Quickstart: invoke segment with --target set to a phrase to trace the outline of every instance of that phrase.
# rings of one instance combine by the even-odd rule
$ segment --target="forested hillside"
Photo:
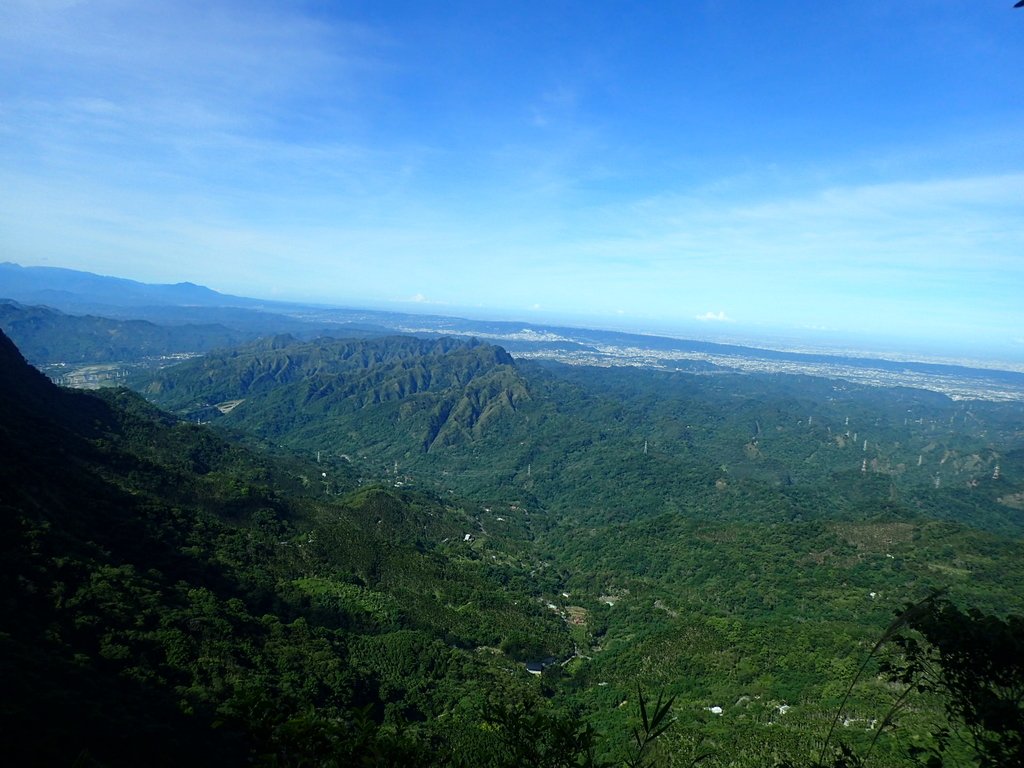
[[[390,458],[409,453],[428,453],[452,445],[462,445],[492,431],[528,397],[525,385],[512,364],[512,358],[498,347],[446,338],[430,340],[396,337],[367,340],[320,340],[302,343],[290,337],[279,337],[242,348],[207,356],[144,383],[140,390],[159,404],[189,417],[207,420],[229,415],[231,423],[292,447],[329,446],[333,453],[359,453]],[[372,444],[353,443],[352,435]]]
[[[513,361],[500,347],[451,339],[298,340],[280,338],[182,363],[136,385],[149,399],[183,416],[239,429],[270,443],[324,455],[355,457],[429,488],[508,500],[532,499],[548,510],[581,521],[627,521],[648,514],[684,510],[688,518],[788,521],[859,519],[882,512],[949,520],[983,530],[1019,536],[1024,530],[1018,494],[1024,487],[1024,404],[958,401],[924,390],[878,388],[819,378],[782,375],[701,374],[624,368],[586,368]]]
[[[998,616],[1022,612],[1022,410],[1015,404],[958,403],[926,392],[860,387],[821,379],[571,368],[516,362],[500,348],[472,341],[395,338],[302,341],[279,337],[185,362],[136,383],[166,414],[125,389],[89,394],[55,388],[3,338],[0,388],[4,515],[3,626],[9,753],[24,763],[106,765],[255,762],[270,765],[639,765],[766,765],[824,765],[843,744],[837,764],[908,764],[908,744],[965,761],[974,752],[934,737],[961,714],[946,712],[947,688],[900,684],[901,650],[891,620],[906,604],[942,589],[950,601]],[[645,732],[638,690],[670,700],[671,727],[639,755],[630,728]]]
[[[239,332],[219,324],[164,326],[141,320],[117,320],[96,316],[73,316],[45,307],[27,306],[3,299],[0,303],[0,327],[19,348],[26,358],[38,365],[57,363],[99,363],[136,361],[141,358],[205,352],[221,347],[234,346],[255,339],[255,334]]]
[[[538,602],[538,581],[526,577],[534,563],[484,554],[464,539],[470,523],[462,509],[429,497],[370,487],[355,491],[341,466],[324,478],[323,465],[261,458],[198,427],[158,412],[126,390],[110,390],[98,395],[59,390],[25,364],[7,338],[0,336],[0,449],[4,457],[0,497],[3,512],[2,611],[4,757],[14,765],[302,764],[512,765],[500,725],[482,732],[489,700],[497,696],[554,721],[578,725],[543,700],[523,661],[572,653],[567,626]]]
[[[568,691],[609,733],[617,733],[615,712],[637,682],[677,693],[677,705],[693,717],[721,706],[722,717],[697,728],[702,737],[727,739],[752,755],[774,744],[798,751],[834,707],[862,655],[901,604],[936,588],[949,587],[960,601],[994,611],[1021,610],[1024,517],[1021,503],[1024,412],[1019,404],[960,402],[921,390],[890,390],[810,377],[675,373],[628,369],[573,368],[511,361],[500,349],[473,342],[380,339],[368,342],[279,340],[184,363],[145,385],[142,391],[165,407],[310,454],[344,456],[390,476],[395,484],[476,498],[474,531],[479,543],[498,546],[519,535],[558,575],[544,598],[571,628],[580,656],[562,669]],[[848,705],[848,722],[870,724],[885,698],[885,686],[865,682]],[[666,740],[697,738],[682,727]]]

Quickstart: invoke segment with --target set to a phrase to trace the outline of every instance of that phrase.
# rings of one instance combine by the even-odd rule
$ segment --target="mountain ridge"
[[[192,418],[218,418],[216,411],[220,402],[244,401],[223,416],[229,423],[247,424],[246,410],[270,409],[279,420],[278,433],[335,413],[350,413],[376,405],[385,406],[389,412],[377,419],[381,432],[389,424],[403,423],[425,452],[476,433],[529,398],[528,388],[515,372],[515,362],[502,348],[471,340],[388,337],[360,341],[324,339],[306,343],[286,337],[277,337],[238,349],[190,361],[141,384],[141,391],[164,406]],[[265,416],[257,416],[256,422],[266,421]]]
[[[0,267],[0,281],[4,286],[5,297],[14,298],[25,303],[47,303],[47,298],[59,304],[129,306],[135,304],[196,304],[210,306],[257,306],[264,303],[253,299],[228,295],[191,282],[182,282],[171,284],[152,284],[128,279],[57,267],[24,267],[13,262],[1,262]]]
[[[97,316],[75,316],[50,308],[24,305],[19,302],[0,299],[0,327],[19,347],[26,359],[31,359],[35,364],[60,363],[91,363],[133,360],[140,357],[206,352],[216,348],[233,346],[253,339],[253,335],[235,331],[219,324],[172,326],[163,326],[144,320],[118,320]]]

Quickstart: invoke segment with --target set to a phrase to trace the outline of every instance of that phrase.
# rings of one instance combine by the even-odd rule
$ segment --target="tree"
[[[920,692],[936,692],[944,698],[948,727],[937,735],[936,746],[929,750],[918,750],[918,757],[926,757],[927,766],[942,766],[948,748],[954,739],[962,740],[973,752],[978,765],[987,768],[1024,764],[1024,616],[1011,616],[1003,619],[972,609],[964,612],[944,598],[929,601],[906,622],[911,631],[902,633],[893,639],[902,650],[902,660],[885,665],[890,679],[913,687]]]

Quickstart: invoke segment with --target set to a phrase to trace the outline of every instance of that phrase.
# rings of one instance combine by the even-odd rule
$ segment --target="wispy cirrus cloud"
[[[0,72],[19,73],[3,86],[3,130],[21,140],[21,161],[24,166],[45,157],[50,173],[65,168],[88,174],[88,165],[112,161],[170,175],[203,176],[205,169],[240,175],[252,147],[265,146],[264,160],[286,147],[357,147],[366,103],[371,100],[377,74],[385,70],[386,37],[369,26],[333,18],[328,22],[265,3],[248,4],[179,2],[132,3],[121,0],[96,0],[86,3],[11,2],[0,9]]]

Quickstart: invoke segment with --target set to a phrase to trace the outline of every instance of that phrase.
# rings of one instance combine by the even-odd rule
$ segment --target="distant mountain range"
[[[671,371],[734,372],[762,372],[816,375],[878,385],[931,389],[959,399],[1024,400],[1024,371],[997,369],[966,364],[872,358],[840,353],[832,354],[734,345],[623,332],[517,322],[476,320],[463,318],[275,302],[227,295],[190,283],[154,285],[73,270],[2,263],[0,267],[0,297],[27,304],[41,304],[72,314],[91,314],[123,320],[143,320],[162,325],[220,326],[250,338],[288,333],[307,340],[320,336],[346,338],[396,334],[427,336],[447,335],[479,338],[501,345],[515,356],[545,359],[576,365],[637,366]],[[190,351],[201,352],[211,348],[198,341]],[[26,356],[37,364],[49,361],[34,358],[30,349]]]
[[[101,307],[125,307],[170,305],[259,307],[267,303],[251,299],[226,295],[202,286],[187,282],[172,284],[148,284],[121,278],[99,275],[83,271],[52,267],[24,267],[8,261],[0,264],[0,283],[3,295],[25,303],[46,305],[70,311],[79,310],[91,311]]]

